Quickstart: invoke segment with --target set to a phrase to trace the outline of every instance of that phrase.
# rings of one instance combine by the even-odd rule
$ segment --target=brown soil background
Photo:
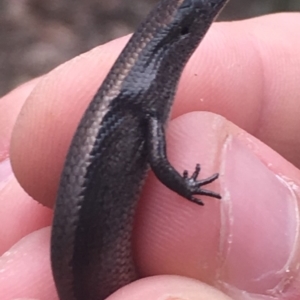
[[[131,32],[158,0],[53,0],[49,1],[37,0],[0,0],[0,96],[22,83],[47,72],[63,62],[98,45]],[[279,11],[300,11],[300,0],[231,0],[219,18],[221,20],[227,20],[242,19]]]

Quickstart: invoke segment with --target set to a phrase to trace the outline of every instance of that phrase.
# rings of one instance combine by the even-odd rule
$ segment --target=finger
[[[52,220],[52,211],[48,208],[44,207],[30,197],[21,187],[12,174],[2,184],[0,192],[0,200],[1,204],[0,213],[1,224],[0,229],[0,256],[19,240],[31,232],[50,225]]]
[[[56,293],[49,265],[49,228],[40,230],[29,235],[24,238],[15,245],[4,256],[0,258],[0,297],[2,300],[21,299],[38,299],[53,300],[58,299]],[[230,300],[227,296],[209,286],[194,280],[176,276],[157,276],[141,280],[136,282],[123,288],[108,298],[110,300],[142,299],[147,300],[162,299],[168,296],[168,299],[195,299],[199,300],[203,299],[208,300]]]
[[[3,97],[0,102],[0,177],[0,218],[1,222],[0,231],[0,255],[7,250],[21,238],[29,233],[42,227],[50,224],[52,212],[47,208],[43,207],[28,196],[15,179],[10,166],[10,161],[8,156],[12,129],[15,121],[26,98],[37,83],[37,79],[18,88],[9,94]]]
[[[289,60],[281,59],[282,69],[286,70],[284,78],[276,73],[268,72],[269,82],[279,81],[274,91],[273,84],[264,84],[264,88],[257,82],[256,78],[260,78],[280,59],[280,53],[284,52],[286,57],[295,60],[292,70],[299,70],[300,64],[298,60],[300,49],[297,29],[300,21],[297,14],[286,14],[251,20],[246,22],[237,22],[215,25],[193,57],[189,65],[191,72],[185,72],[179,92],[178,101],[174,110],[175,115],[199,108],[225,113],[227,117],[251,132],[257,132],[257,124],[261,124],[259,134],[267,142],[272,127],[286,119],[282,126],[292,130],[288,136],[284,131],[275,130],[278,137],[277,141],[281,141],[289,136],[293,143],[288,143],[295,151],[290,149],[291,153],[299,150],[298,135],[293,128],[298,128],[293,112],[294,106],[288,105],[280,113],[272,114],[266,101],[262,100],[267,94],[269,99],[276,95],[289,95],[285,101],[291,101],[291,90],[299,98],[298,83],[295,91],[294,82],[299,80],[299,72],[286,72],[290,65]],[[13,134],[11,152],[13,167],[19,180],[28,193],[46,205],[51,206],[55,197],[59,179],[66,153],[79,120],[96,90],[127,39],[127,37],[95,49],[58,68],[45,77],[36,88],[26,103],[19,118]],[[258,35],[259,31],[278,36],[276,40],[282,41],[274,43],[274,54],[269,57],[262,64],[261,60],[267,56],[260,56],[254,43],[256,33],[258,39],[262,39],[263,35]],[[210,93],[210,99],[203,104],[201,99],[208,99],[201,95],[204,90],[206,97]],[[262,126],[262,119],[269,120],[265,122],[268,126]],[[261,40],[260,49],[265,44]],[[194,88],[188,84],[192,80]],[[193,66],[198,66],[196,73]],[[243,41],[238,43],[237,37]],[[294,47],[290,47],[291,39]],[[197,61],[202,62],[200,67]],[[284,84],[279,84],[282,79]]]
[[[49,248],[50,232],[49,227],[35,232],[25,237],[16,244],[0,258],[0,298],[3,300],[8,300],[20,298],[29,298],[51,300],[57,299],[51,272],[49,258]]]
[[[139,299],[150,300],[173,299],[179,300],[183,299],[196,300],[230,300],[230,298],[219,291],[207,285],[195,280],[177,276],[156,276],[143,279],[135,282],[121,289],[111,296],[106,300],[141,300]]]
[[[198,206],[184,199],[168,189],[155,179],[152,173],[146,184],[139,205],[135,227],[136,261],[141,273],[146,276],[157,274],[176,274],[195,278],[220,288],[235,299],[250,299],[264,296],[268,299],[298,299],[300,295],[298,262],[299,252],[298,244],[299,218],[298,206],[299,200],[300,171],[267,146],[221,117],[210,113],[195,112],[178,117],[171,122],[168,133],[168,155],[177,170],[181,172],[186,169],[192,171],[197,163],[201,163],[200,180],[220,169],[220,179],[205,187],[222,195],[221,200],[201,196],[201,200],[205,203],[204,207]],[[295,298],[289,298],[292,294]]]
[[[174,109],[174,115],[180,115],[185,112],[200,110],[212,111],[225,117],[261,140],[286,158],[298,167],[300,167],[299,153],[300,145],[298,130],[300,126],[300,107],[299,103],[300,93],[299,83],[300,79],[300,42],[298,30],[300,23],[300,13],[296,14],[277,14],[233,23],[226,23],[216,24],[215,28],[208,34],[195,55],[189,62],[182,79]]]

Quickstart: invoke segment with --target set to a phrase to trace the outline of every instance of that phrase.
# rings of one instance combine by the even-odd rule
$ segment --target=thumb
[[[235,299],[256,299],[245,295],[252,295],[276,296],[280,299],[293,290],[300,296],[300,290],[294,278],[299,278],[298,263],[299,250],[298,248],[299,214],[298,210],[300,174],[299,170],[266,145],[223,118],[210,113],[195,112],[183,115],[171,121],[168,131],[168,151],[170,160],[178,171],[188,168],[198,162],[202,162],[204,174],[199,174],[204,177],[220,169],[220,179],[208,188],[218,192],[222,195],[221,201],[213,199],[203,198],[205,206],[201,208],[170,191],[151,176],[147,182],[140,205],[136,229],[137,251],[137,262],[144,275],[165,274],[177,274],[195,278],[221,288]]]

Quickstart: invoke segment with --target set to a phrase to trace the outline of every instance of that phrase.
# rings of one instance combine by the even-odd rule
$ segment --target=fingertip
[[[164,275],[160,276],[155,276],[142,279],[132,283],[113,294],[106,300],[142,300],[140,299],[149,300],[172,300],[170,299],[183,300],[230,300],[229,297],[212,287],[193,279],[178,276]]]
[[[26,83],[21,85],[9,93],[5,95],[1,98],[0,105],[0,162],[8,157],[9,155],[10,142],[13,129],[16,120],[25,101],[40,79],[38,78],[30,81]]]
[[[23,106],[15,125],[11,142],[11,159],[14,172],[23,188],[35,199],[48,207],[52,207],[55,198],[59,180],[66,154],[75,130],[84,111],[94,95],[125,42],[129,38],[125,37],[94,49],[60,66],[42,78]]]
[[[0,258],[0,298],[4,300],[17,299],[21,297],[25,297],[37,299],[44,299],[46,294],[49,299],[55,299],[56,294],[51,272],[50,268],[49,253],[49,236],[50,232],[49,228],[44,228],[30,234],[22,239],[3,255]]]

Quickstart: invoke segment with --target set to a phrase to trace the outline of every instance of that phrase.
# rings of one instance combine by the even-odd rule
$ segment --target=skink
[[[197,164],[194,172],[190,178],[186,171],[181,176],[169,163],[166,153],[165,128],[173,101],[178,82],[185,64],[201,40],[216,16],[225,4],[227,0],[161,0],[135,32],[113,66],[85,112],[73,138],[61,177],[55,209],[51,239],[51,263],[55,283],[60,300],[102,300],[121,287],[137,278],[132,255],[131,235],[134,214],[140,191],[143,185],[149,166],[161,182],[176,193],[193,202],[203,205],[202,201],[194,195],[204,195],[220,199],[220,194],[201,188],[217,179],[218,173],[204,180],[196,180],[201,167]]]

